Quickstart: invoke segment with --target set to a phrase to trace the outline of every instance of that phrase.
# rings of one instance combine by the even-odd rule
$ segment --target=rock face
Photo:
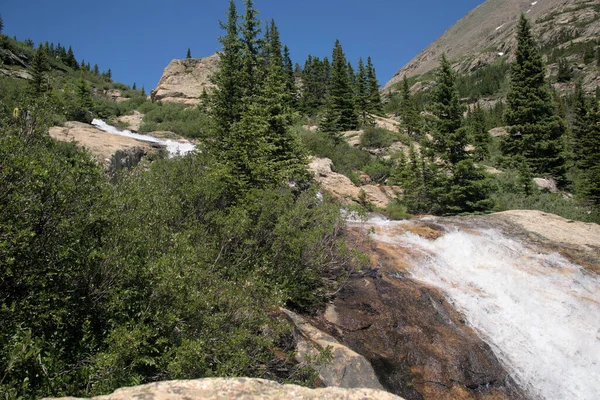
[[[533,31],[542,46],[571,46],[584,41],[597,40],[600,35],[600,12],[595,1],[567,0],[488,0],[469,13],[450,28],[438,39],[397,72],[385,86],[386,90],[406,76],[420,75],[430,71],[437,67],[442,53],[446,53],[450,60],[456,63],[455,67],[462,72],[469,72],[489,64],[502,57],[512,60],[516,46],[515,31],[520,13],[525,13],[533,25]],[[588,91],[595,90],[594,84],[600,80],[596,71],[583,71],[583,85]]]
[[[89,149],[96,158],[104,167],[106,172],[111,173],[123,168],[130,168],[138,164],[143,157],[151,153],[158,153],[161,147],[154,147],[150,143],[139,141],[135,139],[117,135],[108,134],[92,126],[81,122],[70,121],[65,123],[65,127],[52,127],[49,131],[50,136],[57,140],[66,141],[76,141],[83,146]]]
[[[380,390],[384,390],[377,378],[372,366],[367,359],[339,343],[336,339],[309,324],[304,318],[288,310],[283,310],[296,328],[298,362],[311,364],[319,373],[319,378],[326,387],[357,388],[368,388]],[[323,350],[330,352],[331,360],[323,364],[314,362],[320,357]]]
[[[194,105],[199,103],[201,95],[204,89],[209,89],[214,86],[210,81],[210,77],[218,70],[219,55],[215,54],[205,58],[196,58],[177,60],[172,60],[165,69],[161,78],[156,88],[152,90],[151,95],[153,101],[176,102],[190,105]]]
[[[351,229],[351,236],[358,238],[359,248],[370,255],[373,269],[360,272],[351,277],[327,311],[311,322],[369,360],[384,388],[409,400],[508,399],[526,399],[525,395],[517,386],[486,343],[481,340],[473,329],[466,325],[464,317],[453,308],[439,291],[409,278],[407,272],[407,259],[386,244],[364,238],[369,226]],[[415,234],[435,237],[442,234],[439,226],[425,224],[415,229]]]
[[[310,389],[294,385],[282,385],[274,382],[261,379],[237,378],[227,379],[214,378],[208,379],[181,381],[166,381],[128,388],[119,389],[110,395],[94,397],[93,400],[118,400],[141,399],[164,400],[205,400],[220,399],[225,400],[232,399],[261,399],[265,400],[294,399],[307,400],[311,399],[348,400],[403,400],[396,396],[379,390],[369,389],[346,389],[338,388]],[[63,398],[63,400],[77,400],[74,398]]]
[[[398,187],[366,185],[358,187],[346,176],[332,171],[333,164],[331,160],[327,158],[314,158],[309,165],[308,169],[314,176],[316,181],[335,198],[345,204],[349,204],[359,202],[362,190],[364,194],[366,201],[378,207],[385,208],[395,197],[397,192],[402,190]]]

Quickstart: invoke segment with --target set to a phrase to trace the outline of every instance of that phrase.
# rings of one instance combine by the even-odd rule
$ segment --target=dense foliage
[[[108,181],[91,154],[74,144],[56,142],[47,135],[48,125],[71,114],[64,104],[67,95],[81,119],[122,112],[121,103],[102,101],[87,68],[54,70],[43,46],[30,53],[37,58],[32,84],[5,79],[7,90],[0,94],[0,388],[5,399],[71,395],[84,396],[106,393],[123,386],[163,380],[224,376],[252,376],[306,384],[314,380],[314,371],[294,361],[294,342],[288,325],[278,308],[313,309],[330,297],[353,260],[340,237],[342,218],[338,205],[319,197],[305,170],[305,152],[292,128],[293,101],[289,91],[289,55],[282,49],[274,22],[270,25],[268,41],[259,40],[255,9],[249,0],[238,37],[236,8],[232,1],[221,58],[235,67],[222,69],[215,79],[218,88],[199,109],[169,104],[150,104],[136,95],[129,105],[148,113],[142,129],[177,129],[204,139],[202,151],[184,157],[155,161]]]

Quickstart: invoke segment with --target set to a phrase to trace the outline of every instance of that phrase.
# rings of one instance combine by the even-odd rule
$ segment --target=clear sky
[[[130,84],[144,85],[147,91],[155,87],[166,65],[174,58],[184,58],[189,46],[193,57],[205,57],[220,49],[217,39],[222,33],[218,21],[224,20],[229,0],[110,0],[98,1],[76,0],[3,0],[0,4],[0,13],[4,21],[4,33],[22,40],[29,37],[36,43],[46,41],[72,46],[77,59],[99,65],[101,70],[111,69],[114,80]],[[308,54],[321,57],[330,56],[335,39],[339,38],[348,59],[356,66],[359,57],[371,56],[382,86],[404,65],[469,11],[485,1],[481,0],[419,0],[413,1],[389,0],[255,0],[254,4],[262,20],[274,18],[281,32],[282,40],[290,49],[293,61],[303,64]],[[243,13],[243,0],[237,0],[239,13]]]

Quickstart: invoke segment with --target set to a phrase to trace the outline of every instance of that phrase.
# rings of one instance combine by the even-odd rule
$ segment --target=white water
[[[582,400],[600,399],[600,279],[584,272],[582,268],[569,262],[558,254],[539,254],[495,230],[486,230],[476,234],[454,231],[434,240],[428,240],[410,233],[395,236],[390,234],[376,234],[372,238],[413,250],[414,258],[411,273],[415,279],[442,289],[454,306],[466,316],[469,323],[493,349],[515,380],[535,398],[553,400],[575,399]],[[392,222],[369,221],[387,230]]]
[[[109,125],[101,119],[93,119],[92,125],[105,132],[110,134],[114,134],[128,137],[147,142],[159,144],[165,146],[170,156],[184,155],[194,150],[196,146],[188,142],[178,142],[173,140],[163,139],[159,139],[151,136],[134,133],[128,130],[120,130],[113,126]]]

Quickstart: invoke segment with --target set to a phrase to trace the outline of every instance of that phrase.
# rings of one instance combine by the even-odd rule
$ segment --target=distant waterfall
[[[469,233],[457,230],[447,233],[435,240],[429,240],[411,233],[393,234],[389,228],[396,222],[373,220],[369,224],[385,228],[373,235],[372,239],[405,248],[412,265],[410,272],[415,279],[443,290],[451,303],[466,316],[468,322],[492,348],[517,382],[535,398],[563,400],[568,399],[591,400],[600,398],[600,278],[571,263],[558,254],[540,254],[495,230],[480,230]]]
[[[101,119],[94,119],[91,124],[104,132],[133,138],[145,142],[156,143],[160,145],[165,146],[170,156],[184,155],[194,150],[196,146],[188,142],[181,142],[165,139],[159,139],[151,136],[134,133],[128,130],[120,130],[113,126],[109,125]]]

